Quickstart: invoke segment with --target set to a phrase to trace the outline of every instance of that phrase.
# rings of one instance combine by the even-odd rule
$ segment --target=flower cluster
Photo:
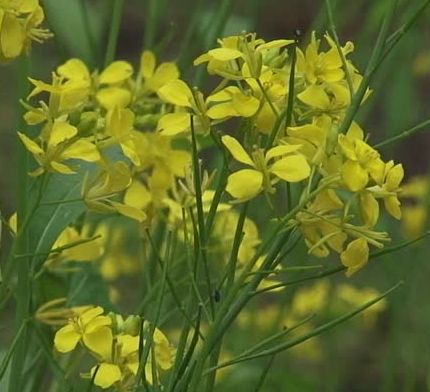
[[[42,42],[52,36],[48,29],[38,28],[44,19],[44,12],[42,8],[39,4],[39,0],[2,0],[0,3],[0,61],[8,61],[14,59],[30,49],[31,41]]]
[[[141,337],[146,335],[150,328],[148,323],[141,320],[139,316],[129,316],[125,319],[120,315],[110,313],[106,316],[102,307],[88,306],[72,308],[73,316],[68,319],[66,324],[56,332],[54,342],[55,348],[61,353],[68,353],[75,350],[78,346],[93,357],[96,363],[84,377],[94,378],[94,384],[104,389],[114,386],[119,390],[126,390],[135,384],[135,378],[139,371],[141,344],[146,345],[146,339]],[[160,371],[170,369],[173,364],[175,350],[171,345],[166,336],[155,327],[151,342],[152,350],[150,350],[143,371],[147,380],[151,385],[154,381],[153,375],[159,376]]]
[[[80,59],[71,59],[53,71],[51,83],[30,79],[34,87],[24,105],[27,110],[25,120],[30,125],[40,125],[40,133],[34,138],[19,132],[20,138],[38,164],[30,174],[35,177],[50,173],[68,175],[83,172],[82,199],[90,210],[98,213],[119,214],[149,226],[161,220],[181,234],[184,223],[190,227],[197,212],[195,172],[192,168],[193,140],[197,142],[198,153],[208,146],[217,146],[231,165],[224,190],[233,198],[231,204],[219,203],[214,222],[221,222],[223,214],[237,203],[249,202],[263,195],[272,211],[274,198],[286,200],[290,206],[302,204],[286,223],[287,228],[300,230],[311,255],[322,257],[336,251],[350,275],[362,268],[369,259],[369,246],[382,247],[389,238],[388,234],[375,229],[380,217],[380,201],[391,216],[400,220],[401,212],[398,196],[403,175],[402,165],[384,161],[378,151],[368,144],[366,134],[354,121],[345,134],[338,133],[362,77],[348,57],[354,49],[351,41],[340,47],[326,34],[326,51],[314,33],[305,50],[299,50],[297,41],[283,39],[266,42],[252,34],[245,33],[219,40],[219,46],[198,57],[193,64],[207,67],[208,73],[222,78],[220,84],[207,96],[181,79],[177,65],[168,62],[157,65],[153,52],[146,51],[142,53],[137,73],[127,61],[115,61],[101,71],[91,72]],[[209,214],[214,196],[211,176],[199,166],[203,213]],[[48,93],[49,99],[33,106],[30,100],[41,93]],[[243,258],[245,248],[242,244],[239,257],[245,263],[254,257]],[[251,249],[261,243],[257,235]]]

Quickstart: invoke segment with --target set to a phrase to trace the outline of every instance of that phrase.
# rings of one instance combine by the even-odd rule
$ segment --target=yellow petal
[[[254,197],[261,192],[262,188],[263,176],[259,171],[249,169],[245,169],[234,173],[229,176],[227,182],[226,191],[232,196],[237,199],[246,200],[250,199]]]
[[[306,178],[310,176],[310,168],[304,156],[300,155],[292,155],[283,158],[275,162],[269,169],[271,173],[284,180],[290,182],[297,182],[301,181]]]
[[[373,195],[368,192],[360,193],[360,210],[363,221],[366,226],[371,227],[375,225],[378,220],[379,216],[379,205],[377,200],[373,196]]]
[[[121,355],[124,357],[136,352],[139,350],[139,336],[123,335],[121,335],[116,338],[118,342],[121,346]]]
[[[137,152],[137,150],[133,140],[127,140],[127,141],[120,143],[121,148],[125,156],[130,159],[132,163],[136,166],[140,166],[140,158]]]
[[[98,315],[89,321],[85,326],[85,332],[88,333],[92,333],[99,329],[101,327],[110,326],[112,323],[112,319],[108,316]]]
[[[99,355],[103,358],[110,358],[112,350],[112,346],[113,340],[112,331],[108,326],[103,326],[89,333],[84,333],[83,338],[83,342],[88,349]]]
[[[89,309],[84,311],[80,316],[81,323],[85,326],[89,323],[96,317],[100,315],[104,312],[104,309],[102,307],[98,306],[94,307],[92,307]]]
[[[115,61],[108,66],[101,74],[98,81],[102,84],[114,84],[122,82],[129,78],[133,74],[133,70],[132,65],[125,61]]]
[[[57,73],[62,76],[68,79],[77,79],[90,80],[90,74],[87,67],[84,62],[79,59],[75,58],[69,60],[57,68]]]
[[[54,147],[66,140],[70,139],[78,133],[77,128],[64,121],[55,121],[52,127],[49,137],[48,146],[50,147]]]
[[[257,51],[266,50],[277,48],[281,48],[285,46],[289,45],[295,42],[294,40],[280,39],[276,40],[273,40],[258,46]]]
[[[153,74],[155,69],[156,61],[154,54],[150,51],[144,51],[141,56],[140,63],[140,72],[144,78],[151,78]]]
[[[234,95],[231,104],[239,116],[246,117],[250,117],[254,115],[258,110],[260,105],[260,101],[256,98],[251,95],[248,95],[240,93]]]
[[[75,348],[81,337],[81,335],[75,331],[74,326],[69,324],[63,327],[55,333],[54,344],[56,348],[59,352],[66,353],[71,351]]]
[[[46,120],[47,118],[46,114],[41,110],[31,110],[25,113],[24,115],[24,119],[28,125],[35,125],[40,123]]]
[[[121,214],[125,216],[135,220],[139,222],[143,222],[146,218],[147,217],[145,213],[139,209],[122,203],[111,201],[110,200],[110,204]]]
[[[190,127],[190,114],[185,112],[179,112],[175,113],[169,113],[160,118],[157,126],[157,130],[162,134],[171,136],[176,135],[189,129]]]
[[[251,158],[238,141],[234,138],[230,136],[226,135],[222,137],[222,142],[236,160],[240,162],[251,166],[254,167],[254,164]]]
[[[207,62],[211,60],[211,57],[206,53],[199,56],[199,57],[194,60],[193,65],[196,66],[201,64],[205,62]]]
[[[228,103],[221,103],[213,106],[208,109],[206,113],[209,118],[217,120],[227,118],[230,117],[238,115],[236,111],[233,107],[230,102],[226,102]]]
[[[180,74],[176,64],[172,63],[162,63],[156,70],[152,78],[146,82],[145,86],[150,89],[156,92],[163,86],[168,83],[179,78]]]
[[[49,164],[52,170],[59,173],[64,174],[75,174],[76,172],[68,166],[59,162],[55,161],[50,161]]]
[[[126,191],[124,198],[124,203],[128,205],[141,210],[147,207],[151,200],[151,195],[147,189],[142,183],[135,179]]]
[[[341,258],[342,264],[348,268],[346,273],[349,277],[367,264],[369,255],[369,249],[367,241],[363,238],[359,238],[349,243],[345,251],[342,252],[340,256]]]
[[[401,209],[400,207],[401,203],[400,202],[396,196],[390,196],[386,198],[384,198],[384,204],[386,209],[390,215],[399,220],[401,219],[402,215]]]
[[[99,102],[106,110],[110,110],[116,106],[121,107],[126,107],[130,103],[131,99],[131,92],[123,88],[115,87],[110,87],[108,88],[104,88],[99,91],[96,96]]]
[[[388,173],[386,179],[386,189],[392,191],[397,190],[404,176],[404,170],[402,164],[396,164]]]
[[[26,36],[24,26],[20,22],[15,15],[9,12],[5,12],[1,26],[0,43],[0,52],[5,58],[10,59],[14,58],[19,56],[23,50]]]
[[[341,171],[342,179],[347,187],[353,192],[357,192],[365,188],[368,182],[369,177],[367,171],[362,168],[359,163],[354,161],[349,160],[342,166]]]
[[[107,117],[107,128],[106,132],[113,137],[119,142],[130,136],[131,132],[133,128],[135,116],[133,112],[129,109],[124,109],[117,106],[108,112]]]
[[[208,53],[211,57],[219,61],[224,61],[222,62],[233,60],[237,58],[242,57],[242,53],[239,50],[226,48],[214,48],[216,49],[209,50]]]
[[[101,158],[100,154],[96,146],[87,139],[82,138],[78,140],[66,148],[61,154],[61,158],[65,160],[68,159],[78,159],[83,160],[89,162],[95,162],[100,160]]]
[[[280,145],[272,148],[267,152],[265,157],[268,162],[270,159],[295,152],[301,148],[301,144],[296,144],[294,145]]]
[[[302,102],[312,107],[315,107],[322,110],[326,110],[330,106],[330,102],[329,98],[327,94],[323,88],[315,85],[311,85],[298,95],[297,96]]]
[[[106,389],[110,387],[115,383],[121,380],[122,376],[119,366],[109,363],[103,363],[98,366],[98,371],[96,365],[91,370],[91,376],[93,377],[96,370],[97,370],[97,373],[94,379],[94,384],[102,388],[102,389]]]
[[[193,99],[193,95],[191,90],[186,83],[181,80],[177,79],[170,82],[165,85],[159,89],[157,93],[161,100],[168,103],[176,105],[182,107],[190,107],[190,103]]]
[[[43,155],[44,153],[43,149],[35,142],[22,133],[18,132],[18,135],[21,140],[27,149],[28,150],[33,154],[36,155]]]

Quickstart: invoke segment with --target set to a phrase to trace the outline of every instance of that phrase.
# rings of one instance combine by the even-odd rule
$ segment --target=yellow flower
[[[0,2],[0,61],[7,61],[17,57],[30,49],[30,45],[32,40],[36,41],[40,43],[52,36],[48,29],[37,28],[44,21],[44,14],[43,10],[40,6],[38,0],[9,0]]]
[[[67,261],[87,262],[96,261],[101,256],[103,249],[98,238],[95,240],[78,244],[63,250],[58,254],[52,256],[47,262],[50,267],[55,264],[69,262]],[[61,233],[55,242],[52,247],[53,249],[63,247],[86,239],[84,235],[79,233],[74,227],[69,226]]]
[[[139,336],[134,336],[126,334],[121,334],[116,336],[113,346],[110,349],[110,354],[104,357],[102,362],[92,368],[90,373],[92,377],[98,367],[94,380],[94,384],[104,389],[108,388],[114,384],[126,388],[134,385],[139,366]],[[158,374],[160,370],[167,370],[172,367],[174,358],[176,351],[170,344],[166,336],[160,330],[156,328],[153,335],[154,355],[156,368],[154,371]],[[146,380],[151,384],[153,383],[153,374],[151,354],[150,353],[144,368]]]
[[[299,49],[297,49],[297,67],[298,73],[302,73],[306,78],[309,83],[314,84],[325,82],[337,82],[345,78],[345,74],[343,68],[342,60],[335,43],[327,33],[325,37],[330,48],[327,52],[319,52],[320,40],[316,39],[315,32],[312,31],[311,40],[304,53]],[[352,42],[348,42],[341,49],[345,57],[354,50],[354,46]]]
[[[75,349],[76,345],[80,342],[87,348],[97,355],[104,357],[108,356],[111,349],[113,339],[111,327],[111,318],[107,316],[102,315],[104,311],[102,307],[92,307],[75,316],[69,320],[68,324],[56,332],[54,340],[54,344],[57,350],[62,353],[66,353]]]
[[[383,182],[367,189],[374,197],[383,199],[385,207],[390,215],[397,219],[401,219],[401,215],[400,202],[397,195],[401,192],[400,184],[403,179],[404,175],[403,165],[399,164],[395,165],[393,161],[390,161],[384,165],[384,171]]]
[[[162,87],[170,82],[179,78],[180,74],[176,64],[170,62],[162,63],[156,68],[156,60],[152,51],[144,51],[141,56],[140,63],[140,74],[143,79],[142,90],[143,93],[150,92],[157,93]]]
[[[207,98],[207,102],[211,103],[215,102],[216,104],[210,107],[207,112],[207,116],[213,119],[222,119],[232,117],[245,117],[245,118],[253,116],[257,111],[260,105],[260,101],[252,95],[243,93],[237,86],[229,86],[212,95]]]
[[[369,247],[367,242],[365,238],[359,238],[350,242],[346,248],[341,254],[341,259],[342,263],[347,269],[346,274],[348,277],[364,267],[367,264],[369,256]]]
[[[282,39],[271,41],[266,43],[263,39],[257,38],[255,33],[250,33],[237,36],[231,36],[217,41],[221,47],[209,50],[207,53],[203,54],[194,60],[194,65],[202,64],[207,62],[207,69],[209,74],[216,74],[226,79],[239,80],[244,78],[243,69],[246,68],[244,73],[249,75],[253,78],[258,78],[260,77],[263,64],[266,57],[273,58],[273,52],[293,43],[295,41]]]
[[[135,115],[130,109],[123,109],[118,106],[114,106],[107,114],[106,119],[106,127],[105,131],[108,136],[112,137],[113,141],[119,144],[125,156],[130,159],[133,164],[137,166],[140,164],[140,160],[136,150],[136,146],[134,142],[135,136],[133,127]]]
[[[126,84],[132,75],[133,71],[132,65],[125,61],[116,61],[112,63],[99,75],[98,80],[99,86],[96,97],[102,107],[107,110],[111,110],[117,107],[123,108],[129,105],[131,101],[131,93]]]
[[[252,167],[252,169],[244,169],[229,175],[226,190],[235,198],[244,201],[252,198],[256,196],[262,191],[272,193],[276,190],[272,187],[277,181],[282,180],[289,182],[298,182],[303,180],[309,176],[310,172],[310,168],[304,156],[298,153],[299,145],[284,145],[271,148],[266,153],[260,149],[253,152],[251,157],[244,149],[237,140],[230,136],[222,136],[222,142],[236,160],[244,164]]]
[[[92,184],[87,178],[83,183],[82,189],[81,193],[84,201],[90,209],[102,213],[110,213],[117,212],[127,217],[141,222],[146,219],[146,214],[141,210],[130,205],[113,200],[112,199],[127,188],[131,183],[131,175],[130,170],[124,162],[119,161],[112,164],[105,164],[101,165],[102,171]]]
[[[346,85],[340,82],[338,83],[334,83],[323,85],[310,85],[303,91],[297,94],[297,98],[303,103],[310,106],[312,114],[317,115],[326,114],[336,119],[340,119],[349,105],[350,103],[350,94]]]
[[[161,134],[168,136],[174,136],[183,132],[190,130],[190,114],[195,115],[194,126],[195,130],[200,133],[207,133],[209,130],[210,120],[207,116],[207,112],[206,103],[202,94],[198,91],[192,91],[186,83],[180,79],[176,79],[162,86],[157,93],[160,99],[164,102],[176,106],[177,111],[163,115],[158,122],[157,129]]]
[[[97,369],[97,372],[94,378],[94,384],[104,389],[106,389],[117,383],[126,386],[137,373],[139,362],[139,358],[138,354],[139,348],[139,336],[134,336],[126,334],[116,336],[114,341],[110,343],[114,345],[108,349],[108,355],[104,357],[102,362],[92,368],[90,372],[92,378]]]
[[[34,141],[27,136],[19,132],[18,135],[25,146],[32,154],[41,167],[29,174],[36,176],[41,174],[45,171],[62,173],[63,174],[73,174],[76,172],[70,167],[62,162],[72,159],[77,159],[89,162],[94,162],[100,160],[100,155],[95,145],[87,138],[76,138],[78,132],[77,128],[69,124],[67,121],[58,119],[47,129],[49,133],[45,141],[39,144]]]
[[[338,141],[340,149],[346,159],[341,168],[341,173],[343,182],[350,191],[355,192],[362,190],[368,185],[370,175],[376,182],[380,176],[381,168],[383,169],[384,164],[379,158],[379,153],[365,142],[363,140],[363,131],[358,127],[351,127],[346,135],[339,135]]]

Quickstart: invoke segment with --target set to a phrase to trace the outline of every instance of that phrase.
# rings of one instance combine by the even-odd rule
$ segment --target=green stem
[[[380,148],[384,147],[393,143],[395,143],[409,137],[414,134],[430,125],[430,119],[420,123],[415,126],[404,131],[394,136],[374,145],[373,147],[377,149]]]
[[[387,296],[402,285],[402,280],[381,295],[359,307],[352,311],[316,328],[312,331],[308,333],[286,342],[252,355],[244,357],[238,357],[217,366],[218,369],[233,365],[242,362],[273,355],[286,350],[322,333],[351,318],[378,302]],[[214,371],[216,369],[210,369],[210,371]]]
[[[108,39],[105,56],[104,66],[107,67],[114,60],[117,46],[118,38],[119,33],[121,24],[122,14],[125,0],[113,0],[112,14],[111,18],[111,22]]]
[[[203,263],[204,270],[208,293],[211,314],[212,318],[214,317],[215,309],[212,291],[212,285],[208,263],[206,250],[207,246],[206,229],[204,218],[202,195],[201,172],[197,149],[197,144],[194,126],[194,119],[192,115],[190,117],[191,129],[192,151],[192,155],[194,187],[197,211],[198,232],[199,250],[199,254]]]
[[[391,0],[391,4],[384,18],[376,43],[374,47],[369,61],[360,84],[351,101],[351,103],[339,128],[339,133],[346,133],[351,125],[360,106],[370,83],[372,77],[376,70],[385,49],[385,44],[388,33],[389,27],[391,24],[397,4],[398,0]]]
[[[24,329],[17,343],[12,360],[9,381],[9,392],[18,392],[24,390],[24,381],[21,376],[23,372],[28,351],[28,325],[26,321],[30,318],[31,294],[30,257],[22,259],[16,266],[17,276],[16,299],[16,330],[19,330],[23,324]],[[18,179],[17,200],[17,235],[15,239],[12,251],[22,253],[29,253],[29,237],[28,226],[24,223],[29,214],[29,196],[28,191],[29,183],[28,179],[29,163],[29,155],[26,149],[17,138],[18,171],[17,174]],[[19,95],[25,96],[28,89],[28,85],[26,78],[29,72],[29,62],[26,58],[22,58],[19,63],[20,68],[18,74],[19,75],[18,86]],[[3,284],[7,285],[9,277],[8,275]],[[18,114],[22,114],[22,109],[20,109]],[[8,261],[5,267],[10,267]],[[23,125],[21,118],[18,122]],[[10,275],[8,269],[5,274]]]
[[[337,33],[333,15],[332,5],[330,0],[325,0],[326,9],[330,27],[330,31],[332,35],[335,42],[338,53],[341,59],[343,68],[345,73],[348,86],[350,93],[352,99],[354,92],[352,80],[348,68],[345,56],[340,45],[340,41]]]
[[[282,128],[285,119],[285,126],[288,127],[291,125],[293,112],[295,93],[294,95],[295,87],[295,74],[297,51],[297,40],[293,46],[291,63],[289,79],[289,84],[287,104],[285,108],[277,118],[266,146],[266,151],[271,148],[278,135],[280,129]],[[289,183],[286,184],[289,186]]]

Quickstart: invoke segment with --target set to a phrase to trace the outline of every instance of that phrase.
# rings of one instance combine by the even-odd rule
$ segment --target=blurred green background
[[[273,370],[265,381],[264,391],[430,391],[430,290],[429,241],[423,240],[420,244],[372,262],[365,271],[350,279],[357,286],[372,286],[382,291],[399,280],[405,280],[404,286],[389,298],[389,306],[372,329],[357,331],[351,321],[324,335],[323,354],[318,360],[297,359],[293,354],[276,358]],[[263,39],[291,38],[296,30],[301,30],[304,43],[313,29],[322,34],[329,28],[323,0],[181,0],[126,0],[116,58],[131,60],[136,66],[142,49],[153,49],[161,60],[177,60],[186,81],[205,89],[207,81],[191,66],[193,58],[213,46],[217,37],[245,31],[256,31]],[[380,69],[371,84],[373,94],[360,112],[361,125],[370,133],[371,144],[385,139],[430,118],[430,6],[405,36]],[[30,74],[37,79],[47,79],[54,68],[69,57],[80,57],[95,68],[103,66],[106,39],[111,15],[111,0],[44,0],[48,26],[55,34],[55,38],[43,46],[33,45]],[[7,217],[14,211],[16,182],[14,177],[16,132],[20,125],[17,87],[20,61],[1,66],[0,80],[0,210]],[[391,0],[333,0],[336,25],[341,42],[352,40],[356,48],[351,57],[360,70],[364,70],[378,32],[386,6]],[[391,145],[383,150],[385,160],[394,159],[404,164],[407,179],[417,174],[428,176],[430,137],[425,130],[400,143]],[[252,391],[265,362],[255,361],[226,376],[226,391],[241,387]],[[425,0],[404,0],[399,2],[392,31],[396,30]],[[404,235],[398,223],[386,220],[387,230],[393,233],[394,242],[403,240]],[[286,290],[286,301],[292,292]],[[261,303],[261,310],[268,304]]]

